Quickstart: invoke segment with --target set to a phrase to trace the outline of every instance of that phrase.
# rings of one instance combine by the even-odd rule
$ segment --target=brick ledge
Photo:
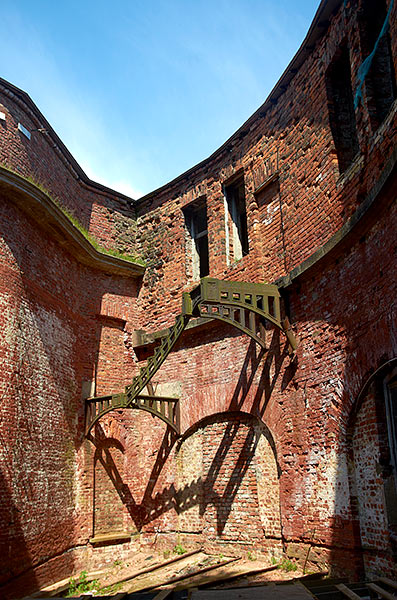
[[[33,219],[54,239],[80,262],[103,271],[114,273],[129,277],[141,277],[145,271],[145,266],[114,256],[106,254],[95,248],[55,203],[50,197],[34,184],[15,173],[5,168],[0,165],[0,192],[4,192],[7,199],[13,201],[16,205]]]
[[[89,543],[93,545],[99,545],[118,544],[123,543],[130,542],[132,538],[132,534],[128,532],[111,532],[104,534],[99,534],[89,539]]]

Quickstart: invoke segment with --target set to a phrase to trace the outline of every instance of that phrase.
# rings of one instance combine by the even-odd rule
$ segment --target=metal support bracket
[[[155,348],[154,353],[123,393],[86,399],[86,436],[100,418],[112,410],[127,409],[137,409],[144,410],[160,418],[179,434],[179,404],[177,399],[154,395],[151,381],[180,337],[191,317],[200,317],[208,319],[216,319],[233,326],[254,339],[262,348],[266,349],[265,326],[267,322],[280,329],[286,336],[291,352],[296,351],[297,341],[292,331],[288,318],[281,320],[280,299],[278,288],[274,285],[224,281],[208,277],[201,279],[200,284],[189,293],[184,293],[182,299],[182,313],[177,316],[175,323],[161,340],[160,345]],[[150,394],[145,395],[141,392],[146,386]]]

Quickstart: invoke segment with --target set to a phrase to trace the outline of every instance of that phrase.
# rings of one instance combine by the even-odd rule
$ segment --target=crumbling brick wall
[[[122,309],[113,304],[111,314],[120,319],[131,333],[137,326],[135,304],[137,291],[134,280],[107,274],[79,264],[69,253],[52,240],[45,237],[39,227],[1,194],[1,224],[2,236],[0,258],[1,349],[0,358],[2,372],[0,418],[2,473],[0,512],[2,527],[1,546],[4,559],[1,574],[1,583],[26,573],[25,584],[42,585],[54,576],[68,575],[75,567],[72,555],[59,559],[59,570],[48,562],[53,555],[61,557],[72,548],[85,543],[92,534],[92,463],[86,460],[84,436],[84,401],[82,391],[84,382],[102,380],[98,368],[103,369],[112,341],[104,340],[100,320],[107,317],[106,298],[110,293],[117,297]],[[128,357],[128,348],[117,340],[118,363],[129,380],[136,371],[132,359],[123,360],[123,354]],[[41,564],[49,566],[35,574],[31,568]]]
[[[30,142],[16,129],[19,121],[32,131],[47,122],[23,93],[1,81],[1,111],[6,112],[6,122],[0,121],[0,160],[15,171],[32,177],[78,217],[103,245],[141,254],[148,263],[142,282],[82,265],[13,204],[12,197],[2,194],[1,324],[5,333],[2,351],[2,458],[3,496],[1,506],[3,541],[12,551],[5,562],[3,581],[20,574],[23,589],[69,574],[71,570],[113,558],[110,548],[92,548],[87,542],[95,532],[94,510],[99,533],[121,528],[133,533],[142,545],[171,548],[177,541],[190,547],[206,542],[208,549],[223,551],[225,540],[233,553],[249,547],[242,524],[248,523],[258,552],[285,552],[308,566],[358,573],[363,570],[362,549],[371,524],[367,517],[368,489],[376,464],[362,468],[364,451],[359,442],[360,431],[368,431],[373,420],[368,406],[363,404],[352,443],[347,430],[363,383],[380,365],[396,356],[395,305],[395,160],[396,102],[377,129],[369,114],[366,95],[354,112],[359,152],[348,167],[340,162],[330,121],[337,91],[333,75],[335,66],[350,72],[352,92],[358,87],[358,69],[363,57],[356,3],[332,1],[322,4],[324,20],[315,22],[308,39],[265,104],[209,159],[138,202],[133,211],[128,199],[87,181],[54,134],[33,133]],[[95,378],[99,394],[123,390],[153,347],[135,347],[134,329],[154,331],[170,326],[180,311],[181,293],[194,287],[191,234],[184,209],[206,198],[210,276],[252,282],[278,282],[284,293],[284,308],[300,341],[295,358],[289,356],[285,336],[269,327],[266,333],[267,351],[263,353],[249,338],[216,322],[187,329],[153,382],[158,393],[179,395],[183,438],[178,442],[162,422],[141,411],[114,411],[102,419],[91,439],[84,442],[82,384]],[[243,178],[249,251],[233,261],[227,189]],[[371,573],[393,574],[393,552],[388,542],[365,559]],[[377,515],[386,514],[379,474],[374,484]],[[396,65],[396,5],[390,16],[391,53]],[[117,546],[118,552],[131,553],[134,542]],[[109,497],[118,505],[117,516],[107,509]],[[216,478],[208,478],[213,463],[218,470]],[[354,488],[353,472],[364,474]],[[216,510],[221,515],[222,527],[218,530]],[[347,44],[348,52],[340,58],[339,50]],[[243,449],[247,438],[256,443]],[[376,449],[376,433],[369,434]]]
[[[103,186],[90,181],[51,128],[45,118],[25,93],[0,79],[0,110],[5,116],[5,120],[1,120],[0,165],[10,169],[19,174],[30,179],[47,191],[52,198],[78,219],[82,226],[92,234],[104,247],[118,250],[125,253],[136,254],[136,226],[135,213],[130,199]],[[29,138],[17,128],[20,123],[31,134]]]

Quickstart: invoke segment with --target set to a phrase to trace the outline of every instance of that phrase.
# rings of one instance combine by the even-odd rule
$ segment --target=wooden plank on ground
[[[385,584],[393,588],[393,589],[397,589],[397,582],[393,580],[386,577],[379,577],[377,581]]]
[[[201,590],[195,591],[192,595],[192,600],[312,600],[312,596],[304,587],[293,584],[284,584],[282,585],[266,585],[244,588],[239,588],[223,590]]]
[[[317,597],[313,594],[311,590],[307,589],[303,583],[299,580],[294,580],[293,583],[294,585],[299,587],[303,589],[306,593],[308,593],[310,597],[316,599]]]
[[[163,581],[159,581],[153,584],[141,587],[137,587],[133,586],[132,588],[128,589],[128,592],[138,591],[142,592],[147,591],[158,588],[164,586],[174,585],[175,583],[180,581],[194,578],[196,575],[200,575],[212,570],[217,569],[226,565],[233,562],[240,560],[239,558],[230,558],[222,562],[203,567],[194,571],[177,576],[165,577]]]
[[[170,588],[168,589],[162,590],[155,596],[154,596],[153,600],[164,600],[169,597],[170,597],[173,592],[173,589],[175,588]]]
[[[136,578],[140,576],[162,568],[172,564],[183,560],[199,553],[203,551],[199,549],[186,553],[165,561],[140,570],[133,573],[121,579],[117,579],[117,583],[123,583]]]
[[[22,600],[48,600],[48,596],[38,596],[37,595],[33,596],[26,597]],[[112,600],[121,600],[127,596],[127,592],[122,592],[112,596]],[[77,596],[76,595],[75,600],[88,598],[92,597],[84,594],[83,595]],[[56,596],[58,597],[53,597],[53,600],[65,600],[65,598],[64,597]]]
[[[342,584],[336,584],[335,586],[343,595],[351,600],[360,600],[360,596],[358,595],[353,591],[349,589],[346,585]]]
[[[218,573],[212,573],[203,581],[195,579],[195,584],[200,587],[206,587],[220,581],[230,581],[242,577],[247,577],[277,569],[279,565],[267,565],[266,567],[250,566],[248,568],[246,564],[233,566],[231,569],[223,570]]]
[[[48,596],[27,596],[22,599],[24,600],[48,600]],[[63,597],[57,596],[59,597],[54,597],[54,600],[65,600],[65,598]],[[76,598],[75,600],[77,600]]]
[[[37,591],[33,593],[29,596],[24,598],[23,600],[28,600],[31,598],[33,599],[47,596],[52,598],[58,594],[68,589],[71,577],[76,579],[80,576],[78,573],[67,578],[60,580],[57,582],[44,587]],[[86,577],[87,581],[91,581],[103,575],[108,571],[104,570],[98,570],[87,573]]]
[[[367,586],[368,588],[376,593],[382,598],[386,600],[396,600],[396,599],[395,595],[385,590],[379,586],[375,584],[371,583],[368,583]]]

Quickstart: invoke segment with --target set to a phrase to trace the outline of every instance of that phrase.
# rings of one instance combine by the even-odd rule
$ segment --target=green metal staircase
[[[206,277],[201,280],[200,284],[189,293],[183,293],[182,313],[176,317],[175,324],[170,328],[144,366],[122,393],[86,399],[86,436],[99,419],[112,410],[129,409],[139,409],[149,412],[162,420],[179,434],[179,406],[178,399],[155,395],[153,391],[152,379],[168,356],[192,317],[219,320],[244,332],[257,342],[262,348],[266,349],[265,334],[265,325],[266,321],[278,328],[286,335],[291,351],[296,349],[297,343],[287,319],[281,320],[279,289],[274,285],[224,281]],[[149,394],[143,394],[144,387],[148,389]]]

